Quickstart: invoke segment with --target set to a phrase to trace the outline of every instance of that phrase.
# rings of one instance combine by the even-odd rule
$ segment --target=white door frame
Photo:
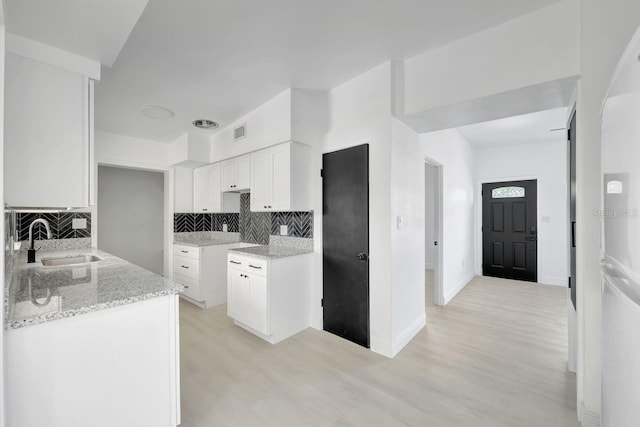
[[[476,200],[476,216],[475,220],[476,226],[476,266],[475,264],[476,275],[482,276],[483,241],[482,222],[482,186],[486,183],[492,183],[531,180],[536,180],[537,194],[536,212],[537,234],[536,234],[538,241],[537,248],[539,248],[541,237],[544,239],[540,232],[540,227],[541,221],[540,210],[543,190],[541,192],[541,176],[537,175],[526,175],[524,176],[511,176],[495,178],[482,179],[477,181]],[[538,249],[536,252],[537,259],[536,266],[536,275],[539,283],[540,279],[540,267]]]
[[[425,165],[433,166],[436,170],[434,187],[435,185],[434,198],[435,205],[434,234],[435,240],[439,243],[436,247],[436,259],[434,263],[434,303],[437,305],[445,305],[443,282],[444,262],[443,251],[444,243],[443,220],[443,166],[444,165],[425,155]],[[425,248],[428,243],[425,240]],[[423,181],[426,179],[423,175]],[[425,216],[428,214],[425,210]]]

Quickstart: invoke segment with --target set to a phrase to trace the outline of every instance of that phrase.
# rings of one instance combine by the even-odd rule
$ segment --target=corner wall
[[[474,166],[474,151],[470,144],[454,129],[421,134],[420,141],[422,152],[423,169],[425,155],[442,165],[443,179],[443,215],[442,222],[443,229],[442,254],[444,262],[443,274],[443,293],[445,304],[449,302],[475,275],[474,262],[475,257],[474,230],[474,195],[475,189]]]

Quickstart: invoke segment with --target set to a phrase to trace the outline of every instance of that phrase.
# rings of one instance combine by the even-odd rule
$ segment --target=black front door
[[[483,275],[536,282],[537,278],[537,180],[532,180],[483,184],[482,193]]]
[[[571,300],[575,310],[576,308],[577,271],[576,264],[576,181],[577,177],[576,164],[576,113],[574,112],[570,122],[568,135],[569,137],[569,156],[570,186],[569,190],[570,202],[570,272],[569,285],[571,288]]]
[[[369,347],[369,265],[368,261],[369,245],[368,200],[369,196],[368,179],[368,145],[359,146],[323,155],[323,328],[327,331],[363,346]]]

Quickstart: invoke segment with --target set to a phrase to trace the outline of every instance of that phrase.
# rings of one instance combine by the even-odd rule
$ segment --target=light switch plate
[[[227,224],[223,224],[222,227],[222,231],[224,232],[228,232],[228,226]]]
[[[72,219],[72,229],[86,229],[87,227],[87,220],[84,218],[80,219]]]
[[[283,224],[284,225],[280,225],[280,235],[285,236],[289,235],[288,234],[288,226]]]

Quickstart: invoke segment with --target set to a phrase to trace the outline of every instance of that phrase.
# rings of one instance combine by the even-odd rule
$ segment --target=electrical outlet
[[[289,235],[288,234],[288,226],[284,224],[280,225],[280,235],[285,236]]]
[[[87,220],[84,218],[80,219],[72,219],[72,229],[86,229],[87,227]]]
[[[228,232],[228,226],[227,224],[223,224],[222,227],[222,231],[224,232]]]

